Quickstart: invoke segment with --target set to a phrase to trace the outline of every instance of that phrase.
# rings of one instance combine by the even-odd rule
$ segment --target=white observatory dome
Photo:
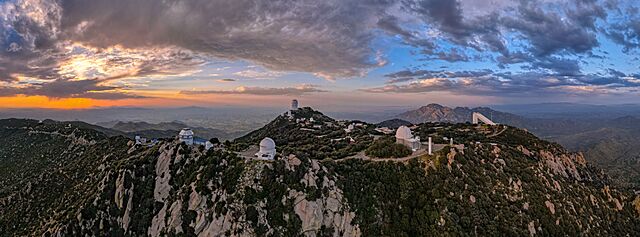
[[[261,141],[259,145],[260,149],[258,153],[256,153],[256,156],[260,159],[273,160],[275,156],[276,152],[276,146],[274,141],[270,138],[266,137]]]
[[[180,131],[179,136],[192,136],[194,135],[193,131],[189,128],[185,128]]]
[[[189,145],[193,145],[194,134],[192,130],[188,128],[185,128],[181,130],[178,136],[180,142],[185,142],[185,144]]]
[[[409,128],[405,126],[402,126],[398,128],[395,135],[397,139],[409,139],[413,138],[413,136],[410,129]]]
[[[260,147],[260,151],[270,151],[275,149],[275,142],[270,138],[266,137],[261,141],[259,145]]]

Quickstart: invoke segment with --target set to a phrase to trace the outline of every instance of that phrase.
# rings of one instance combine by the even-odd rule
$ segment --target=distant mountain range
[[[155,124],[144,122],[125,122],[119,121],[111,126],[110,129],[120,131],[131,137],[138,135],[149,138],[161,138],[174,137],[184,128],[191,128],[197,138],[198,137],[208,139],[216,137],[222,140],[232,139],[240,134],[230,133],[217,129],[190,126],[184,123],[178,121],[168,122],[163,122]]]

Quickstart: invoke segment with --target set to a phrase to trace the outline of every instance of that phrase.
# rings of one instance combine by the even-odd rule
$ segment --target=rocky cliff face
[[[282,233],[299,234],[306,236],[360,236],[359,226],[351,224],[354,216],[343,196],[343,192],[336,184],[336,175],[328,175],[328,170],[316,160],[301,160],[293,156],[276,162],[246,162],[234,154],[220,151],[206,152],[174,142],[165,142],[150,148],[129,144],[128,157],[102,168],[98,175],[102,177],[97,188],[84,203],[68,210],[71,218],[53,218],[46,223],[43,230],[46,235],[61,236],[71,236],[101,233],[111,233],[117,235],[138,235],[161,236],[177,234],[204,236],[249,236],[278,235]]]

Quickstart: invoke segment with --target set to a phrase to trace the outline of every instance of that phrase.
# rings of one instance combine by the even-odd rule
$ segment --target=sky
[[[640,103],[640,10],[632,0],[324,0],[0,0],[0,108],[57,108],[66,109],[123,106],[147,107],[216,106],[271,106],[285,103],[296,97],[304,105],[349,109],[377,106],[409,106],[439,103],[454,106],[557,102],[574,102],[600,104]]]

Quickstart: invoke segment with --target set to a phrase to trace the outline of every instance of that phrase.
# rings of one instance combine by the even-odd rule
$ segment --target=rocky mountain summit
[[[590,166],[580,154],[568,152],[559,145],[541,140],[521,129],[506,126],[496,133],[490,127],[465,124],[421,123],[414,128],[415,134],[441,140],[441,136],[455,137],[458,144],[444,147],[433,154],[394,160],[359,159],[357,155],[381,135],[372,133],[371,125],[363,124],[347,134],[343,127],[351,123],[333,120],[311,110],[298,110],[299,116],[315,118],[313,123],[305,123],[281,116],[263,128],[221,148],[206,150],[200,146],[188,146],[173,139],[165,139],[152,146],[141,146],[122,136],[108,136],[96,130],[63,122],[42,123],[34,120],[0,120],[0,170],[4,175],[0,179],[0,233],[9,236],[255,236],[429,236],[452,235],[585,235],[608,236],[640,235],[640,199],[633,193],[617,189],[601,171]],[[281,147],[277,160],[268,161],[244,158],[242,148],[273,131],[278,131],[282,134],[270,134]],[[333,139],[348,134],[357,141],[352,145]]]
[[[513,114],[496,111],[486,107],[469,108],[465,107],[460,107],[452,108],[436,104],[429,104],[414,110],[405,112],[394,117],[408,121],[412,123],[437,122],[460,123],[471,122],[472,114],[474,112],[480,112],[494,121],[499,123],[508,124],[515,126],[521,125],[524,118]]]

